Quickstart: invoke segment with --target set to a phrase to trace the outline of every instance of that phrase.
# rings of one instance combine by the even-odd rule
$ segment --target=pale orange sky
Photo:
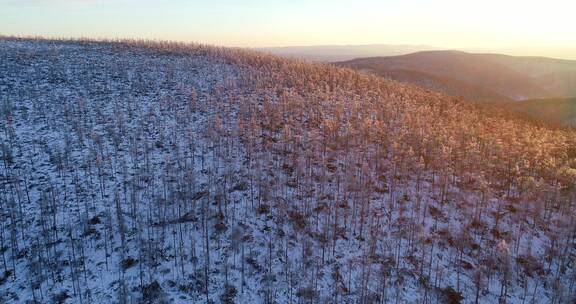
[[[426,45],[456,49],[484,49],[488,51],[506,50],[515,55],[535,55],[576,59],[576,23],[573,15],[576,10],[576,1],[560,0],[537,1],[523,0],[486,0],[482,1],[428,0],[403,1],[399,0],[293,0],[289,1],[267,0],[220,0],[216,1],[176,0],[168,1],[138,0],[0,0],[0,34],[21,36],[36,35],[55,37],[144,38],[190,41],[228,46],[255,47],[276,46],[346,44],[401,44]]]

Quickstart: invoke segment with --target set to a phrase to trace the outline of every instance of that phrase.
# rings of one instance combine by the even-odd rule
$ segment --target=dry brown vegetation
[[[239,74],[217,83],[207,94],[184,88],[178,92],[186,97],[162,98],[148,114],[121,110],[100,117],[100,122],[83,122],[83,114],[97,112],[98,103],[70,103],[65,122],[76,132],[68,139],[87,152],[77,162],[57,165],[94,174],[94,192],[104,204],[90,211],[73,213],[78,223],[85,223],[107,205],[116,211],[105,211],[106,225],[96,226],[105,235],[119,235],[117,255],[125,262],[130,252],[149,264],[132,260],[127,269],[139,263],[140,289],[161,288],[155,280],[155,265],[173,257],[179,284],[183,284],[197,260],[205,265],[193,275],[204,283],[185,292],[205,294],[207,302],[217,290],[227,290],[220,298],[225,302],[244,295],[246,279],[259,278],[256,288],[262,302],[293,302],[380,303],[404,298],[426,303],[436,300],[478,302],[509,298],[538,301],[542,289],[550,303],[564,303],[574,298],[576,238],[576,132],[537,126],[492,109],[481,109],[462,100],[329,65],[307,63],[244,50],[165,42],[132,41],[112,42],[80,41],[48,41],[44,43],[80,45],[88,49],[104,44],[116,52],[131,52],[169,58],[203,56],[225,67],[233,66]],[[25,170],[17,170],[9,150],[20,145],[11,123],[22,115],[5,110],[3,118],[3,199],[14,205],[2,216],[13,224],[19,221],[16,203],[27,191]],[[160,152],[170,160],[150,170],[148,160]],[[62,172],[51,184],[56,190],[74,178]],[[162,232],[162,241],[133,232],[146,230]],[[164,247],[164,229],[173,230],[173,246]],[[18,239],[21,227],[5,224],[12,237]],[[149,191],[162,199],[134,199]],[[49,111],[62,114],[68,106],[55,106]],[[124,173],[107,171],[124,163]],[[82,280],[80,265],[71,280]],[[3,255],[8,257],[8,241],[2,241]],[[225,288],[214,288],[223,281],[222,273],[226,273]],[[148,207],[155,211],[147,215],[137,212]],[[172,255],[149,253],[151,247]],[[90,235],[78,235],[76,241],[90,239]],[[206,188],[202,190],[197,180],[206,180]],[[12,246],[11,261],[19,259]],[[172,236],[166,236],[166,244],[172,245]],[[159,130],[161,137],[147,129]],[[199,120],[206,122],[196,129]]]

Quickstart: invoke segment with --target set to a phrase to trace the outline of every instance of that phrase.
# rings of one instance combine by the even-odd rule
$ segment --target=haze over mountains
[[[519,57],[496,54],[475,54],[458,51],[425,51],[406,55],[390,57],[365,58],[348,61],[339,64],[394,79],[417,84],[430,89],[444,91],[450,94],[473,98],[489,96],[498,96],[502,99],[520,100],[541,98],[568,97],[576,96],[576,61],[563,60],[538,57]]]
[[[400,45],[378,44],[370,45],[331,45],[309,46],[300,46],[278,47],[260,48],[257,50],[268,52],[277,55],[287,57],[304,59],[313,61],[330,62],[342,61],[365,57],[388,56],[395,56],[408,54],[421,51],[438,49],[436,47],[424,45]]]
[[[496,54],[476,54],[459,51],[424,51],[406,55],[385,57],[362,58],[338,63],[338,65],[351,68],[417,86],[474,101],[494,103],[506,103],[515,111],[527,114],[534,113],[534,109],[546,110],[546,119],[554,122],[571,123],[576,119],[576,111],[565,112],[558,109],[562,103],[562,110],[574,109],[572,97],[576,96],[576,61],[538,57],[521,57]],[[515,104],[511,102],[539,99],[525,104]],[[541,99],[552,99],[547,102]]]
[[[556,123],[560,123],[564,125],[576,126],[576,98],[555,98],[550,99],[540,99],[528,100],[520,102],[507,103],[506,105],[512,110],[521,114],[525,115],[529,118],[541,121]]]

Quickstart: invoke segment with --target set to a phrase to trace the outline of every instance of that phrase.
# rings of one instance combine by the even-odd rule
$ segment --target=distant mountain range
[[[519,57],[496,54],[475,54],[458,51],[426,51],[406,55],[389,57],[362,58],[339,63],[339,65],[361,70],[405,82],[413,83],[430,89],[437,90],[453,95],[460,95],[468,98],[497,101],[502,100],[523,100],[528,99],[570,97],[576,96],[576,61],[554,59],[539,57]]]
[[[489,53],[474,53],[451,50],[441,50],[435,47],[423,45],[343,45],[307,46],[263,48],[259,50],[277,55],[314,61],[329,62],[386,78],[455,96],[478,102],[495,104],[538,120],[572,125],[576,124],[576,78],[576,61],[541,57],[513,56]]]
[[[473,101],[496,103],[513,103],[526,100],[537,100],[510,106],[514,110],[526,113],[533,113],[535,108],[548,113],[547,120],[566,122],[576,119],[576,111],[565,113],[555,107],[561,104],[566,111],[566,106],[573,107],[574,100],[569,98],[576,96],[576,61],[546,58],[542,57],[520,57],[496,54],[476,54],[457,51],[425,51],[399,56],[363,58],[337,63],[338,65],[351,68],[398,81],[413,84],[431,90],[442,92],[449,95],[460,96]],[[519,111],[524,107],[529,107],[524,111]]]
[[[271,53],[277,55],[287,57],[297,58],[314,61],[329,62],[333,62],[349,60],[357,58],[381,56],[395,56],[408,54],[428,50],[434,50],[438,48],[432,46],[422,45],[399,45],[377,44],[371,45],[334,45],[312,46],[271,47],[267,48],[259,48],[258,50]]]

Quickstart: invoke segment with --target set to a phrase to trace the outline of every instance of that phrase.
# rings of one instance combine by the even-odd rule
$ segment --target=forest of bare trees
[[[576,299],[576,131],[531,124],[492,109],[482,109],[465,101],[330,65],[306,63],[243,50],[166,42],[126,41],[117,42],[27,40],[4,37],[0,42],[0,130],[1,134],[0,199],[0,302],[9,303],[421,303],[570,303]]]

